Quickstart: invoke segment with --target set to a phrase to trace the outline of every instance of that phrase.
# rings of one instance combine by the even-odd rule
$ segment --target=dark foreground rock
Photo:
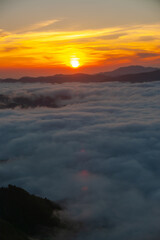
[[[28,240],[28,237],[23,233],[19,230],[15,228],[12,224],[10,224],[7,222],[0,219],[0,239],[3,240]]]
[[[32,195],[20,188],[10,185],[9,184],[8,188],[0,188],[0,240],[29,240],[28,236],[45,236],[46,232],[52,232],[52,234],[58,230],[56,229],[65,229],[66,227],[64,223],[60,218],[58,213],[62,210],[61,206],[59,204],[52,202],[45,198],[45,199]]]

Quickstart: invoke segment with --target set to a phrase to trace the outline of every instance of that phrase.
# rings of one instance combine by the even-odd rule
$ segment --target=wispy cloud
[[[4,37],[9,35],[10,34],[2,29],[0,29],[0,38]]]
[[[160,38],[159,38],[155,36],[142,36],[141,38],[140,36],[138,40],[141,41],[153,41],[159,39],[160,39]]]
[[[26,28],[21,29],[15,32],[17,33],[26,32],[38,30],[42,28],[47,27],[55,23],[61,21],[57,19],[51,19],[53,20],[49,20],[36,23],[26,27]]]
[[[136,54],[138,55],[136,56],[143,58],[148,58],[159,57],[160,55],[160,51],[159,53],[151,52],[141,52]]]
[[[53,20],[51,20],[40,22],[32,25],[27,29],[32,30],[36,30],[41,28],[46,27],[59,21],[60,20],[55,19]]]

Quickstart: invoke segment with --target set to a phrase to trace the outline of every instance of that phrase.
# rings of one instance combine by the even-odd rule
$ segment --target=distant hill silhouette
[[[103,72],[102,74],[106,76],[116,77],[119,76],[131,74],[136,74],[150,72],[154,71],[159,70],[158,68],[148,67],[141,66],[137,65],[132,65],[134,66],[121,67],[113,71],[109,72]]]
[[[130,66],[128,67],[120,68],[112,72],[101,73],[90,75],[92,74],[84,74],[82,73],[67,75],[60,74],[52,76],[44,77],[23,77],[17,80],[17,79],[8,78],[6,79],[0,79],[0,82],[10,82],[15,83],[13,82],[30,83],[56,83],[77,82],[87,83],[92,82],[110,82],[114,81],[123,82],[133,82],[131,83],[138,82],[159,81],[160,81],[160,69],[156,68],[137,66]]]
[[[158,70],[156,71],[144,73],[134,74],[130,74],[116,77],[112,79],[112,81],[125,82],[138,83],[147,82],[160,81],[160,70]]]
[[[53,83],[57,83],[74,82],[92,82],[101,81],[105,80],[106,76],[104,75],[98,74],[92,75],[80,73],[79,74],[75,74],[67,75],[60,74],[52,76],[44,77],[23,77],[17,80],[18,79],[15,79],[9,78],[1,80],[1,82],[15,82],[30,83],[34,82],[34,83],[38,82]]]

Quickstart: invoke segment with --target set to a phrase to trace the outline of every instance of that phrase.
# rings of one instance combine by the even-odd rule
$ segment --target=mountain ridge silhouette
[[[97,82],[130,82],[134,83],[139,82],[160,81],[160,68],[156,68],[139,66],[129,66],[127,67],[119,68],[111,72],[107,72],[94,74],[87,74],[83,73],[69,74],[68,75],[64,74],[57,74],[52,76],[32,77],[23,77],[19,79],[9,78],[4,79],[0,79],[0,82],[7,82],[34,83],[57,83],[78,82],[86,83]],[[132,72],[135,71],[134,73]]]

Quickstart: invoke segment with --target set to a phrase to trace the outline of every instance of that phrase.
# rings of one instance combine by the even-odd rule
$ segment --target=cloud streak
[[[37,23],[31,25],[25,28],[18,31],[16,31],[16,33],[27,32],[33,31],[46,27],[51,25],[55,23],[61,21],[57,19],[53,19],[53,20],[44,21]]]

